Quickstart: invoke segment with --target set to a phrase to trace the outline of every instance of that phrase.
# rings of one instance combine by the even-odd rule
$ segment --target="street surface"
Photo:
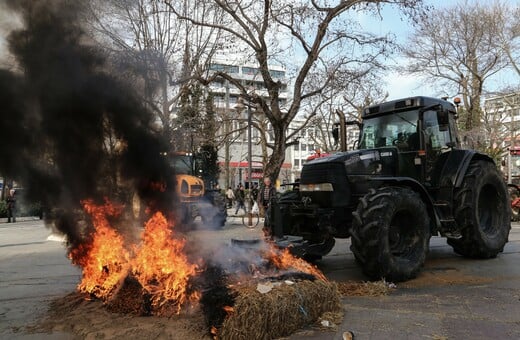
[[[417,279],[398,284],[396,289],[388,296],[378,297],[345,297],[343,301],[345,316],[337,332],[307,330],[294,335],[290,339],[342,339],[342,333],[347,330],[352,331],[358,339],[520,339],[520,224],[514,223],[504,253],[492,260],[469,260],[456,255],[446,243],[445,239],[434,237],[431,241],[431,250],[424,269]],[[63,239],[44,227],[41,220],[31,219],[14,223],[0,223],[0,339],[71,339],[71,335],[63,333],[43,334],[29,334],[24,328],[34,323],[45,315],[50,301],[73,291],[81,276],[80,270],[67,260]],[[316,263],[331,281],[361,281],[366,280],[357,266],[349,248],[350,240],[339,240],[330,255]],[[211,241],[212,246],[229,243],[232,238],[250,239],[261,236],[261,226],[251,230],[243,226],[239,218],[231,216],[222,230],[196,230],[187,236]]]

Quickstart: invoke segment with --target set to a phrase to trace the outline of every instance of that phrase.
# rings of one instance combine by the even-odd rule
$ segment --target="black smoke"
[[[32,200],[40,201],[48,213],[48,219],[67,235],[73,246],[81,241],[82,235],[78,228],[76,212],[81,210],[80,201],[89,198],[101,202],[105,197],[129,204],[133,186],[152,210],[159,210],[169,215],[173,206],[175,182],[172,169],[161,153],[167,149],[166,142],[152,128],[153,116],[143,105],[132,87],[112,75],[101,48],[95,44],[82,27],[83,2],[75,0],[0,0],[0,4],[22,18],[23,28],[12,30],[7,38],[10,53],[17,62],[11,70],[0,70],[0,175],[22,182],[26,193]],[[151,183],[161,183],[164,190],[150,187]],[[117,141],[114,148],[109,152],[110,141]]]

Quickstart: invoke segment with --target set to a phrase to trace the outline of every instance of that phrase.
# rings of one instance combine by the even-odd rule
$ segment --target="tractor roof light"
[[[453,100],[455,105],[458,107],[461,103],[461,99],[459,97],[455,97]]]

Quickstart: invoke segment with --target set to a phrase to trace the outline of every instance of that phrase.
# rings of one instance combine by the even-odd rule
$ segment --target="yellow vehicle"
[[[176,183],[177,184],[176,191],[179,198],[180,204],[178,211],[181,217],[181,221],[185,224],[192,222],[199,215],[205,224],[211,224],[217,226],[223,226],[226,220],[227,215],[227,211],[225,207],[225,202],[218,191],[205,188],[204,182],[200,177],[203,173],[202,160],[192,153],[184,152],[175,152],[170,156],[173,168],[175,169]]]
[[[175,172],[177,202],[171,202],[175,210],[175,214],[182,225],[187,226],[191,224],[198,215],[206,227],[220,227],[224,225],[227,217],[227,211],[225,201],[219,190],[207,189],[202,178],[204,174],[202,160],[194,154],[186,152],[175,152],[171,154],[164,154],[168,157]],[[132,196],[132,213],[135,219],[144,219],[145,208],[141,201],[139,194],[135,191]]]

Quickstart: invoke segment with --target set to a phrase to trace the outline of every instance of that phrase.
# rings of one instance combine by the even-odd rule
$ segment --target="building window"
[[[301,151],[306,151],[307,149],[307,145],[305,144],[301,144]]]
[[[273,78],[281,78],[285,77],[285,72],[283,71],[271,70],[270,73]]]
[[[239,67],[237,66],[221,64],[211,64],[210,66],[210,70],[220,72],[230,73],[230,74],[239,72]]]
[[[295,167],[299,167],[300,163],[300,160],[298,159],[294,159],[294,165]]]
[[[297,151],[299,150],[299,144],[297,143],[295,144],[294,145],[294,150]]]
[[[258,68],[248,67],[242,67],[242,72],[243,74],[252,75],[256,75],[259,71],[259,69]]]

